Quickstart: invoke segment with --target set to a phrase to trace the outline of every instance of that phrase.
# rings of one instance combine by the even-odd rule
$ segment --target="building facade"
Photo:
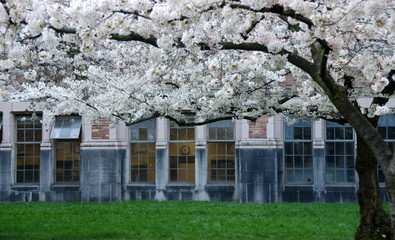
[[[222,121],[201,126],[189,127],[179,127],[166,119],[152,119],[129,127],[122,123],[112,127],[105,119],[93,124],[86,123],[80,116],[59,116],[50,124],[42,123],[42,114],[31,110],[28,104],[20,103],[2,103],[0,106],[1,116],[0,175],[0,201],[107,201],[152,199],[163,200],[188,200],[258,202],[262,203],[281,202],[356,202],[356,192],[358,188],[358,177],[354,168],[356,151],[355,134],[352,128],[323,120],[301,121],[291,124],[284,122],[281,116],[262,118],[253,123],[246,120]],[[392,147],[395,141],[395,116],[390,115],[380,118],[379,130]],[[381,185],[384,180],[379,170]]]

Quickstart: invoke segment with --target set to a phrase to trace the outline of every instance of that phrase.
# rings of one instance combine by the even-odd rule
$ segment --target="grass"
[[[42,202],[28,203],[0,203],[0,239],[14,240],[31,239],[78,239],[85,240],[96,239],[200,239],[236,239],[240,240],[255,239],[276,239],[283,240],[304,239],[353,239],[353,234],[358,224],[358,204],[252,204],[208,202],[156,201],[134,201],[132,202],[95,203],[46,203]]]

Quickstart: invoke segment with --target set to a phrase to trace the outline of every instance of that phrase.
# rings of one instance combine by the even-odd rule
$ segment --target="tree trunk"
[[[394,234],[389,214],[383,209],[378,180],[377,175],[377,161],[368,147],[361,137],[357,136],[357,151],[356,166],[355,166],[359,176],[359,188],[357,193],[358,201],[360,208],[360,224],[355,234],[355,239],[363,240],[378,239],[393,239]]]
[[[389,169],[384,169],[388,171],[383,171],[386,179],[385,184],[386,182],[386,188],[389,199],[390,207],[390,215],[392,227],[392,229],[395,229],[395,175],[394,171]],[[395,239],[395,232],[393,232],[393,239]]]

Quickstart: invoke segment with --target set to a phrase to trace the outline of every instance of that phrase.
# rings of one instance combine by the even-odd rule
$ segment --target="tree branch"
[[[395,83],[393,79],[392,81],[392,77],[395,76],[395,69],[392,69],[387,76],[388,81],[389,79],[389,84],[382,90],[381,94],[390,96],[394,94],[395,92]],[[375,97],[373,100],[371,105],[378,104],[376,105],[382,106],[386,104],[389,100],[389,98],[387,97]]]
[[[284,16],[290,17],[301,22],[305,23],[311,29],[314,25],[312,21],[308,18],[307,18],[300,14],[297,14],[294,10],[290,9],[286,9],[282,6],[277,4],[269,8],[265,8],[259,9],[258,10],[252,9],[248,6],[239,4],[230,4],[229,6],[232,8],[242,9],[254,12],[261,13],[273,13],[278,14]]]

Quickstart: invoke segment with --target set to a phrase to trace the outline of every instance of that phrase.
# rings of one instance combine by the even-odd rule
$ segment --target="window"
[[[294,124],[289,124],[285,123],[284,127],[285,139],[284,143],[285,173],[285,183],[290,184],[313,184],[313,157],[312,126],[311,121],[304,120],[300,120]]]
[[[156,119],[152,119],[131,126],[130,158],[131,170],[131,182],[144,182],[155,183],[155,155],[156,147],[155,149],[156,135]]]
[[[169,160],[170,180],[172,182],[195,182],[195,131],[194,127],[180,127],[171,121],[170,126],[169,156]]]
[[[16,183],[38,183],[40,176],[40,145],[42,137],[42,131],[41,116],[31,115],[20,115],[16,117],[16,150],[17,154],[16,175]]]
[[[63,116],[61,117],[57,117],[53,126],[51,133],[51,139],[55,139],[55,149],[56,175],[55,179],[56,183],[66,183],[79,182],[80,178],[80,144],[81,140],[80,136],[81,124],[81,117],[77,116]]]
[[[220,122],[210,123],[208,126],[208,180],[210,182],[235,182],[235,150],[234,125],[232,121],[218,121]]]
[[[51,139],[78,139],[80,134],[81,126],[81,117],[77,116],[67,116],[69,117],[63,116],[65,117],[57,117],[51,133]]]
[[[2,115],[0,115],[0,144],[2,142],[3,132],[3,127],[2,129],[3,123]]]
[[[350,183],[355,182],[354,159],[354,153],[355,147],[354,140],[354,136],[352,127],[348,124],[343,126],[333,122],[327,121],[326,124],[326,137],[325,146],[326,168],[326,183]]]
[[[392,151],[395,149],[395,114],[387,114],[389,115],[384,115],[380,116],[378,124],[378,130],[381,135],[387,143]],[[380,167],[378,167],[378,179],[380,183],[384,183],[385,179]]]

